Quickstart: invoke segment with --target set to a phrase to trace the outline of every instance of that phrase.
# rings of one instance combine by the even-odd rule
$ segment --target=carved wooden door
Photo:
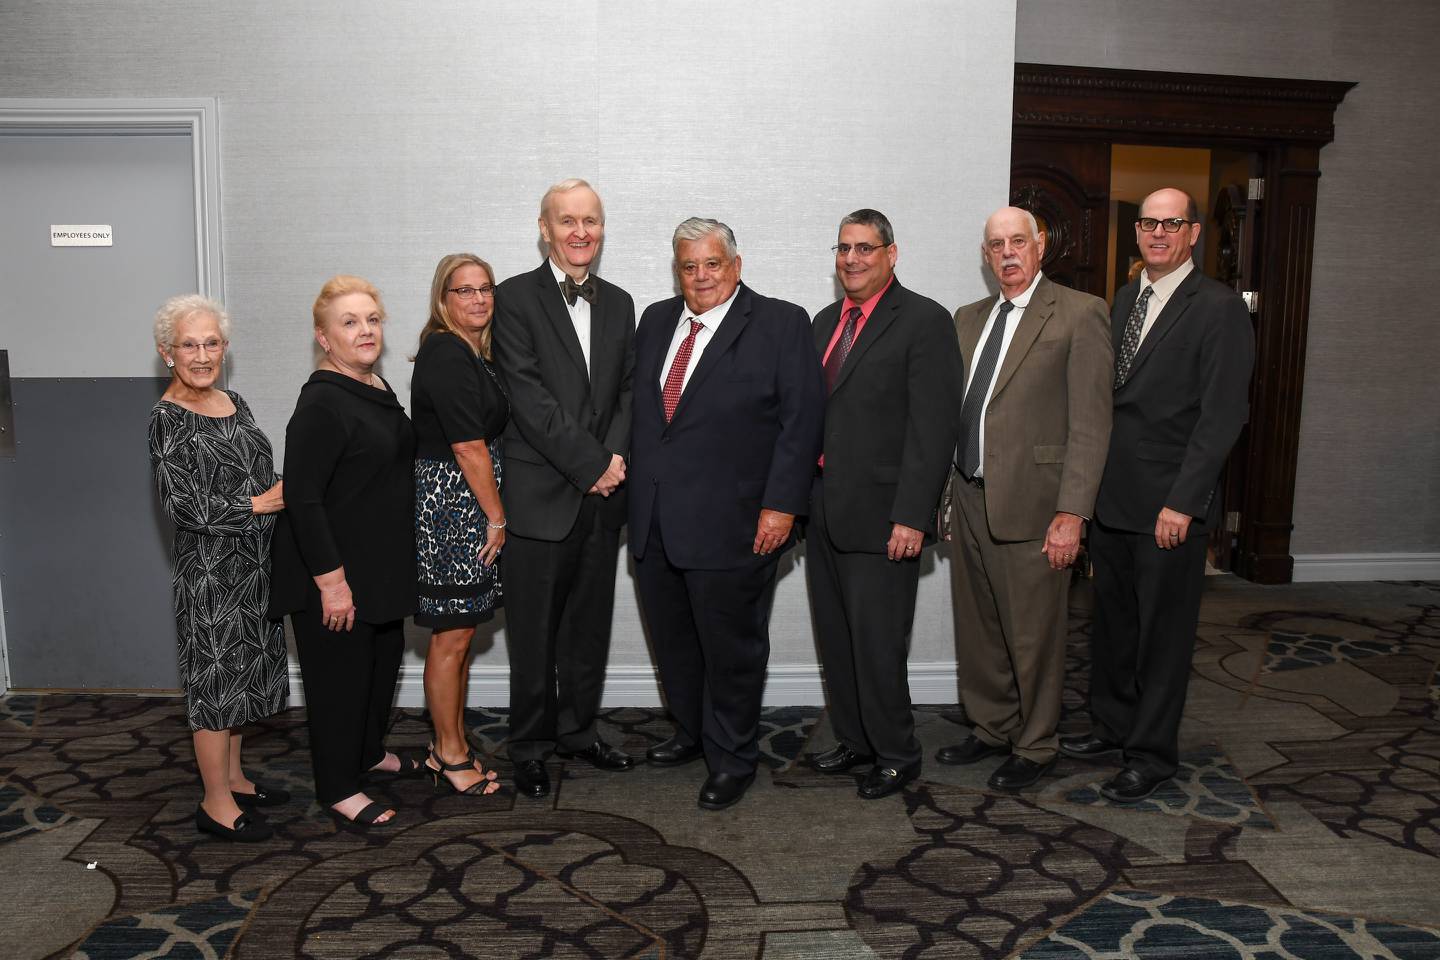
[[[1010,204],[1033,212],[1045,237],[1045,253],[1041,264],[1044,274],[1058,283],[1105,298],[1106,292],[1110,171],[1110,142],[1030,138],[1016,134],[1012,144]]]

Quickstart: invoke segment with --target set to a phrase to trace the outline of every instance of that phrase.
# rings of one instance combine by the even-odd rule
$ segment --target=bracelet
[[[498,523],[490,522],[487,519],[487,527],[490,529],[504,529],[507,525],[508,520],[502,520]]]

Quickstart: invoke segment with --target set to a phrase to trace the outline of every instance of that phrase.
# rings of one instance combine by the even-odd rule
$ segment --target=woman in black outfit
[[[425,692],[436,736],[427,763],[438,784],[441,775],[456,792],[477,795],[498,789],[495,772],[482,769],[465,739],[463,719],[469,649],[476,625],[491,618],[502,597],[497,560],[505,538],[505,519],[499,491],[501,479],[501,434],[508,419],[509,403],[490,364],[495,286],[491,266],[473,254],[451,254],[440,260],[432,281],[429,318],[421,333],[412,381],[412,410],[417,439],[415,527],[420,598],[415,624],[433,629],[425,666]]]
[[[313,307],[315,337],[326,355],[303,389],[287,429],[284,465],[286,509],[275,534],[271,616],[290,614],[301,666],[318,800],[338,817],[368,826],[389,822],[396,812],[364,794],[359,778],[368,770],[416,774],[423,772],[419,759],[386,752],[384,743],[403,646],[403,618],[416,610],[413,521],[414,430],[394,392],[373,370],[382,350],[384,310],[377,290],[361,277],[337,276],[326,282]]]

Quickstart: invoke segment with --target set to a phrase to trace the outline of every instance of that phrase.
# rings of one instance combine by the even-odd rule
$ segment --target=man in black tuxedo
[[[838,773],[873,762],[858,791],[861,798],[874,799],[893,794],[920,773],[923,752],[915,737],[908,686],[907,655],[918,586],[922,547],[935,541],[936,510],[957,442],[961,359],[951,315],[938,303],[904,288],[893,274],[898,254],[890,221],[877,210],[860,209],[841,220],[834,267],[846,295],[817,314],[812,330],[828,390],[822,463],[814,481],[806,533],[807,575],[836,748],[808,759],[821,772]]]
[[[1201,230],[1194,199],[1177,188],[1153,192],[1142,203],[1135,230],[1146,268],[1139,278],[1117,292],[1111,315],[1116,364],[1111,438],[1090,535],[1095,597],[1090,700],[1093,728],[1088,735],[1062,738],[1060,751],[1084,759],[1123,751],[1124,768],[1100,786],[1102,795],[1115,802],[1133,802],[1148,796],[1177,770],[1179,726],[1187,689],[1203,585],[1208,533],[1219,519],[1214,494],[1224,462],[1248,417],[1248,391],[1254,356],[1254,336],[1246,305],[1233,290],[1202,275],[1190,259]]]
[[[502,557],[507,642],[511,674],[509,755],[515,766],[514,781],[519,794],[542,798],[551,788],[543,760],[552,749],[561,757],[582,759],[606,771],[630,769],[631,758],[599,737],[595,725],[608,657],[619,533],[626,517],[622,485],[630,430],[635,318],[633,299],[624,291],[589,272],[603,241],[604,214],[600,199],[584,180],[558,182],[542,198],[539,227],[550,254],[538,269],[509,278],[497,288],[494,348],[511,402],[510,420],[504,435],[504,496],[509,529]]]
[[[705,756],[710,773],[698,797],[700,807],[718,811],[738,801],[753,780],[758,758],[757,729],[769,650],[768,621],[779,555],[792,542],[794,518],[806,510],[823,428],[824,391],[805,312],[797,305],[757,295],[740,282],[741,262],[730,227],[715,220],[691,218],[678,225],[673,238],[674,266],[683,294],[647,307],[637,330],[632,452],[628,478],[630,539],[639,591],[667,704],[676,724],[676,735],[646,753],[652,765],[677,765]]]

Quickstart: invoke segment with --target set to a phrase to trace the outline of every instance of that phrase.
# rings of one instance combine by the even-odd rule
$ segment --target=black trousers
[[[290,615],[302,674],[317,799],[320,804],[329,806],[361,791],[360,776],[384,758],[384,736],[389,726],[398,671],[403,651],[403,619],[375,625],[356,620],[350,632],[326,630],[320,610],[305,610]]]
[[[1150,777],[1169,777],[1177,771],[1179,728],[1188,686],[1203,586],[1207,539],[1204,526],[1192,523],[1186,542],[1169,551],[1158,548],[1152,532],[1136,533],[1118,530],[1096,522],[1091,525],[1089,547],[1094,567],[1095,618],[1091,647],[1090,709],[1096,736],[1123,745],[1125,763]]]
[[[510,670],[510,734],[507,752],[513,762],[545,758],[557,745],[566,750],[579,750],[596,741],[595,719],[602,695],[610,642],[619,531],[602,525],[598,496],[585,496],[574,526],[563,540],[554,542],[509,535],[502,552],[502,575],[505,593],[506,631]]]
[[[922,763],[922,749],[915,735],[908,681],[908,643],[913,621],[920,570],[919,557],[891,562],[884,553],[838,552],[826,531],[823,480],[817,478],[812,491],[810,522],[806,529],[807,578],[832,726],[838,741],[858,753],[875,755],[878,765],[900,769]]]
[[[636,561],[636,580],[667,705],[677,725],[676,736],[686,743],[702,743],[710,772],[747,776],[755,771],[758,760],[758,724],[769,653],[768,625],[780,550],[737,567],[723,570],[682,569],[671,564],[665,551],[657,514],[649,532],[644,558]]]

